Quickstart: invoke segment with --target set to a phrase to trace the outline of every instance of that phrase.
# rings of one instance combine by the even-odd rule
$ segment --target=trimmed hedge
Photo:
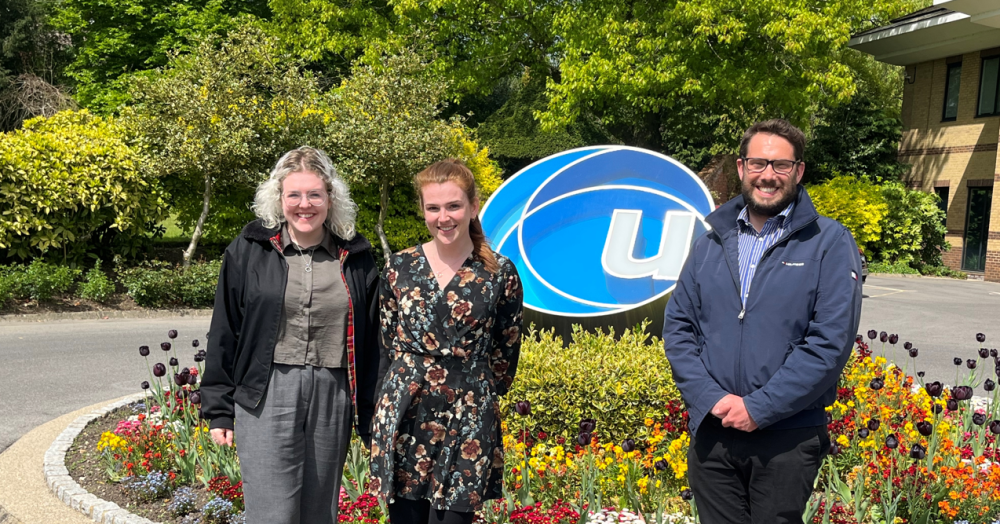
[[[119,278],[127,293],[138,305],[152,308],[175,307],[211,307],[214,302],[214,297],[221,265],[221,260],[202,263],[196,263],[187,268],[175,267],[163,262],[153,262],[119,271]]]

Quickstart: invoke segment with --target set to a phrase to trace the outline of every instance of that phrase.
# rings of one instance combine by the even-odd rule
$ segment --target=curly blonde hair
[[[348,186],[338,174],[329,157],[321,150],[307,146],[303,146],[286,153],[278,160],[269,177],[257,187],[252,209],[266,228],[273,229],[285,222],[281,201],[283,180],[290,174],[298,172],[307,172],[315,174],[325,182],[330,202],[326,223],[333,233],[344,240],[353,239],[356,234],[355,224],[358,206],[351,200]]]

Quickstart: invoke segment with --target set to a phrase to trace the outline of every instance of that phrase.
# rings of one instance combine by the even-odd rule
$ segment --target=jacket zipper
[[[284,298],[287,286],[288,272],[288,266],[283,253],[272,240],[272,244],[279,255],[280,261],[283,267],[285,276],[284,282],[282,286],[282,302]],[[273,370],[273,353],[278,331],[277,328],[272,332],[274,333],[273,338],[270,343],[272,348],[272,358],[265,379],[264,391],[266,391],[269,384],[271,371]],[[261,395],[255,405],[255,409],[263,399],[264,395]],[[276,321],[280,323],[281,314]]]

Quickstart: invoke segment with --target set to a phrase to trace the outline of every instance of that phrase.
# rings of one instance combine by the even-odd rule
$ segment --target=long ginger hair
[[[451,181],[463,190],[470,204],[480,201],[473,173],[461,160],[451,158],[434,163],[416,175],[413,180],[415,189],[422,209],[423,205],[422,187],[434,183],[441,184]],[[470,219],[469,232],[473,245],[473,258],[481,262],[488,272],[495,273],[499,270],[499,266],[495,256],[487,241],[478,217],[474,216]]]

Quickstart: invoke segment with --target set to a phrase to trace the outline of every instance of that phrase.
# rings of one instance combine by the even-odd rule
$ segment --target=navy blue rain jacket
[[[835,402],[838,378],[848,360],[859,325],[862,297],[860,256],[851,233],[838,222],[818,215],[805,189],[800,185],[795,207],[781,239],[763,254],[752,280],[745,308],[740,299],[740,286],[737,218],[745,204],[742,195],[731,200],[705,218],[713,229],[695,241],[667,307],[663,335],[665,350],[677,385],[688,408],[692,435],[717,402],[729,393],[743,397],[746,408],[760,429],[783,429],[826,424],[825,407]]]

